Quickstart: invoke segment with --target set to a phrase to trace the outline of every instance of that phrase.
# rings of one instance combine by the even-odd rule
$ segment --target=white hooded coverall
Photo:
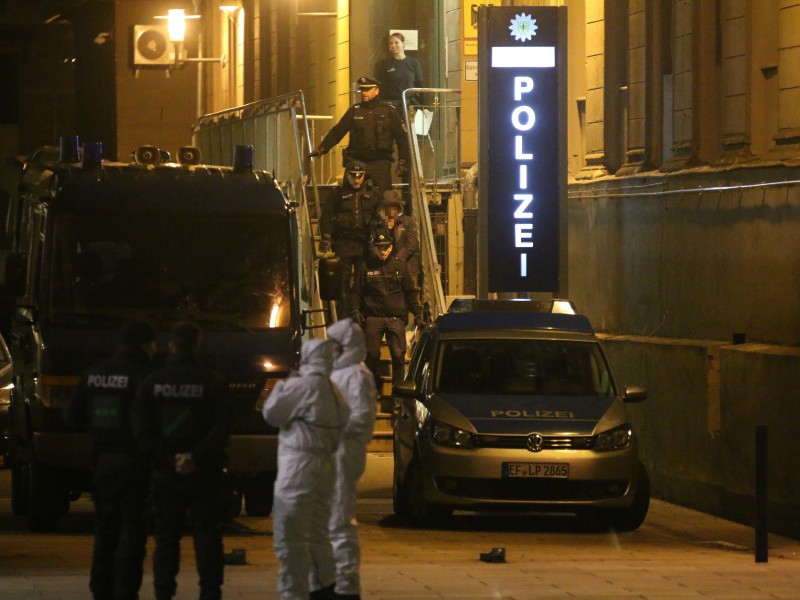
[[[262,410],[263,419],[280,429],[278,451],[278,470],[274,491],[273,525],[274,529],[273,547],[280,562],[277,587],[281,600],[308,600],[310,576],[326,587],[335,582],[335,568],[328,530],[331,503],[334,489],[335,453],[351,411],[335,392],[329,377],[332,366],[334,344],[329,340],[313,340],[305,341],[301,349],[299,374],[277,382]]]
[[[366,356],[366,344],[363,330],[349,318],[337,322],[328,328],[328,337],[342,347],[342,353],[334,359],[334,368],[331,379],[343,395],[350,408],[350,417],[336,455],[337,477],[330,521],[330,537],[336,565],[336,593],[344,595],[360,595],[360,581],[359,574],[360,552],[355,514],[356,506],[356,484],[365,470],[367,447],[373,435],[376,409],[376,392],[374,376],[363,362]]]

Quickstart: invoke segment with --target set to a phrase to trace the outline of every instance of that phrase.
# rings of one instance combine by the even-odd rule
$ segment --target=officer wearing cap
[[[396,190],[387,190],[383,195],[380,212],[382,220],[390,234],[393,242],[393,254],[400,260],[407,263],[413,278],[416,282],[419,271],[419,257],[420,245],[418,227],[415,219],[410,215],[404,213],[404,204],[400,193]]]
[[[360,161],[352,160],[347,163],[342,184],[331,190],[323,207],[320,223],[320,252],[334,251],[339,259],[342,273],[342,295],[336,312],[345,317],[349,315],[348,296],[354,270],[364,258],[367,250],[370,233],[379,217],[380,195],[367,178],[366,165]]]
[[[94,470],[92,488],[95,511],[95,534],[89,587],[95,599],[120,598],[137,598],[142,579],[147,533],[144,515],[149,488],[150,468],[146,457],[139,453],[132,428],[132,407],[138,386],[151,370],[151,362],[156,352],[156,332],[147,322],[133,321],[125,324],[120,332],[117,346],[112,356],[89,367],[82,375],[65,409],[65,421],[74,428],[88,431],[93,445]]]
[[[377,390],[382,389],[379,371],[381,341],[385,335],[391,356],[393,385],[399,384],[404,379],[404,358],[406,350],[405,330],[409,313],[413,314],[416,326],[422,326],[422,309],[419,298],[419,291],[406,263],[392,254],[393,244],[390,232],[384,227],[377,227],[370,240],[371,252],[356,274],[350,294],[351,313],[354,320],[362,325],[366,337],[367,351],[366,363],[375,378]]]
[[[392,106],[379,99],[380,85],[377,80],[362,76],[357,81],[362,101],[350,107],[339,121],[323,139],[315,151],[310,153],[309,157],[316,157],[325,154],[343,138],[346,134],[350,133],[349,144],[345,151],[345,162],[354,159],[364,162],[374,184],[382,191],[391,189],[392,183],[391,167],[394,160],[394,144],[397,144],[398,158],[397,176],[401,177],[406,173],[409,156],[409,148],[406,128],[400,116]]]

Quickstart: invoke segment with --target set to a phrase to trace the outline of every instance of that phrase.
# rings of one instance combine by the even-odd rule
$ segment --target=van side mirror
[[[5,256],[4,273],[4,281],[3,290],[7,295],[14,296],[20,296],[25,293],[27,285],[27,255],[19,252],[10,252]]]
[[[636,385],[624,386],[623,401],[628,402],[639,402],[647,398],[647,390],[643,386]]]

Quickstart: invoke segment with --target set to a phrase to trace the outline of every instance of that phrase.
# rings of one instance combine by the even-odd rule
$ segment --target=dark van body
[[[112,353],[121,323],[132,318],[149,320],[159,332],[161,351],[173,323],[189,318],[202,326],[205,358],[225,376],[235,415],[228,453],[232,487],[251,515],[268,515],[272,505],[272,486],[276,469],[276,434],[260,417],[260,407],[274,383],[295,367],[301,341],[303,312],[310,299],[301,290],[300,238],[295,211],[267,172],[237,173],[222,167],[104,163],[88,170],[76,164],[34,163],[27,165],[20,188],[8,211],[5,245],[5,272],[0,323],[15,360],[15,386],[11,410],[13,425],[11,455],[13,512],[26,515],[32,530],[52,529],[74,499],[89,488],[91,453],[87,435],[66,429],[61,412],[81,372],[91,363]]]

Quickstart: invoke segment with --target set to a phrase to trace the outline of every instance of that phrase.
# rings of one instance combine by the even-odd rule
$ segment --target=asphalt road
[[[770,535],[770,562],[755,564],[753,529],[656,500],[645,523],[637,532],[586,531],[571,517],[525,514],[508,516],[457,513],[451,521],[429,530],[412,529],[391,515],[391,454],[371,454],[360,488],[358,515],[362,545],[362,598],[374,600],[419,600],[425,598],[528,600],[547,598],[638,598],[642,599],[689,598],[745,599],[768,598],[800,598],[800,542]],[[0,472],[0,600],[88,598],[87,577],[92,541],[92,508],[88,497],[77,500],[55,534],[32,534],[26,531],[23,520],[10,514],[8,469]],[[226,568],[225,598],[275,599],[276,560],[272,548],[271,519],[242,517],[226,527],[225,550],[244,549],[247,565]],[[191,540],[183,542],[178,598],[197,598]],[[489,564],[479,561],[479,554],[497,546],[506,548],[506,564]],[[141,600],[152,600],[149,557]]]

